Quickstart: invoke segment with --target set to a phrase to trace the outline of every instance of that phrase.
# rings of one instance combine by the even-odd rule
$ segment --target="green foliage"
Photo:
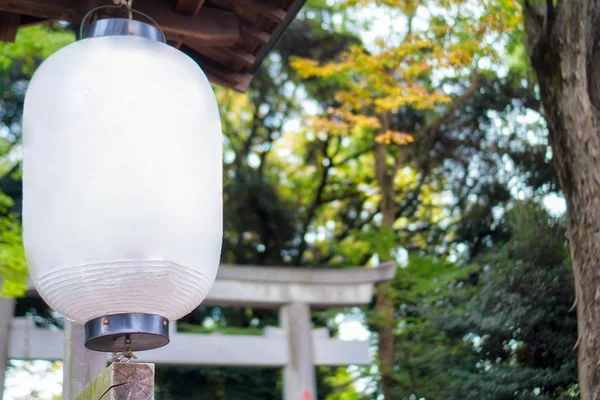
[[[455,398],[479,399],[530,398],[559,399],[575,398],[574,391],[577,383],[575,343],[577,337],[576,314],[573,308],[575,298],[572,277],[568,262],[564,221],[552,219],[540,205],[518,203],[505,217],[512,237],[506,244],[496,246],[480,258],[482,263],[477,292],[459,301],[459,306],[448,304],[429,312],[438,327],[449,338],[471,342],[477,362],[471,371],[452,371],[454,390],[464,392],[467,387],[469,396]]]
[[[0,43],[0,70],[4,71],[9,70],[17,67],[22,75],[32,75],[40,61],[50,56],[51,54],[75,40],[75,33],[68,31],[57,24],[53,25],[40,25],[19,29],[15,43],[9,43],[4,42]]]
[[[207,327],[201,325],[197,325],[186,323],[179,322],[177,325],[178,332],[187,333],[207,334],[216,333],[230,335],[243,335],[260,336],[263,334],[263,330],[260,328],[251,328],[234,327],[236,326],[219,328],[215,326]]]
[[[0,137],[0,277],[1,281],[0,296],[18,297],[26,291],[27,268],[24,255],[20,217],[21,192],[20,183],[20,164],[16,160],[14,153],[20,145],[22,105],[26,86],[34,71],[41,61],[60,48],[74,40],[74,35],[57,25],[45,25],[20,29],[15,43],[0,43],[0,129],[3,133]]]
[[[7,297],[17,297],[23,295],[27,289],[26,280],[28,275],[22,241],[22,231],[20,222],[10,215],[5,217],[0,217],[0,275],[1,279],[0,296]]]
[[[391,287],[395,306],[394,331],[396,336],[394,376],[396,383],[389,391],[397,400],[414,398],[462,400],[479,399],[493,400],[514,399],[572,399],[578,396],[575,345],[577,336],[576,315],[573,309],[574,293],[563,220],[550,217],[545,209],[532,202],[516,203],[503,219],[508,236],[506,243],[499,242],[480,254],[475,263],[462,265],[412,254],[406,267],[399,269]],[[374,328],[379,323],[376,309],[368,320]]]
[[[462,266],[432,257],[424,257],[416,255],[411,255],[410,260],[407,266],[399,269],[393,282],[394,293],[394,297],[401,300],[406,305],[411,304],[415,305],[422,304],[426,305],[435,303],[443,300],[456,290],[456,285],[463,283],[476,271],[477,267],[474,265],[468,265]]]
[[[396,309],[394,331],[396,336],[394,377],[397,384],[388,390],[398,399],[410,399],[414,396],[429,399],[448,398],[448,387],[453,380],[447,373],[457,367],[468,368],[475,363],[471,355],[467,346],[460,340],[454,340],[438,329],[432,318],[430,309],[451,304],[451,299],[457,300],[459,288],[472,287],[472,276],[478,267],[473,265],[461,266],[432,257],[424,257],[412,254],[406,267],[399,269],[392,285],[392,297]],[[380,324],[375,317],[372,323]]]
[[[255,400],[281,400],[280,371],[271,368],[195,368],[156,366],[156,398],[163,400],[187,400],[192,399],[215,400],[236,400],[240,399]]]
[[[317,390],[319,397],[326,400],[361,400],[361,397],[352,384],[356,381],[345,368],[340,368],[320,367],[318,370],[319,381],[320,385],[318,385]]]

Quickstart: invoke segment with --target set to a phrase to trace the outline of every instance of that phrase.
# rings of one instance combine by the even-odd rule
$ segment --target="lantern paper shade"
[[[73,43],[54,54],[39,67],[30,83],[26,96],[23,121],[23,214],[25,250],[30,273],[40,294],[51,307],[73,321],[83,323],[100,316],[123,313],[157,314],[173,321],[190,312],[203,300],[214,281],[219,263],[222,235],[222,135],[216,99],[207,78],[194,61],[171,46],[139,37],[111,36],[87,39]]]

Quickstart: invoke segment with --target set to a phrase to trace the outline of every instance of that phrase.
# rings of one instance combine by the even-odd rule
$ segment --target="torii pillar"
[[[289,357],[288,363],[283,369],[283,398],[286,400],[316,400],[316,389],[315,366],[313,354],[313,337],[310,310],[310,306],[305,303],[290,303],[281,307],[280,312],[280,325],[285,331],[288,337]]]
[[[14,299],[10,298],[0,298],[0,399],[3,398],[5,379],[5,375],[8,362],[8,350],[10,335],[14,312]]]

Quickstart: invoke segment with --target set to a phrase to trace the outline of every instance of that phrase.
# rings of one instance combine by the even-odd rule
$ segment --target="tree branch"
[[[300,233],[300,243],[298,247],[298,252],[294,260],[294,264],[299,266],[301,264],[304,252],[306,251],[307,245],[305,237],[309,226],[314,218],[316,211],[320,204],[321,200],[327,181],[332,164],[330,158],[328,156],[328,147],[330,138],[329,135],[323,144],[322,150],[324,158],[330,160],[328,164],[324,166],[321,174],[321,178],[313,200],[304,219]]]
[[[363,149],[348,156],[337,162],[333,163],[333,166],[337,166],[342,165],[350,161],[358,158],[363,155],[368,153],[373,150],[375,145],[373,144],[372,144]]]
[[[479,80],[477,70],[472,73],[470,84],[469,86],[461,95],[454,99],[451,105],[444,114],[418,131],[414,136],[424,139],[428,139],[430,146],[432,146],[436,135],[441,126],[447,123],[452,119],[454,115],[473,94],[479,87]],[[397,158],[394,166],[391,172],[390,176],[393,181],[399,171],[404,165],[406,161],[415,150],[415,146],[405,146],[407,147]],[[428,154],[428,152],[419,152],[423,154]]]
[[[322,197],[320,201],[319,205],[321,205],[332,202],[338,200],[345,200],[351,198],[357,197],[363,194],[363,193],[359,191],[355,191],[353,192],[349,192],[337,195],[332,195],[328,197]]]
[[[554,25],[555,17],[556,19],[555,7],[553,3],[554,0],[546,0],[546,19],[545,23],[546,27],[546,35],[550,36]]]
[[[426,179],[429,175],[429,170],[424,170],[421,174],[419,180],[415,189],[406,195],[407,201],[402,207],[399,207],[396,213],[396,219],[406,214],[411,215],[415,213],[418,205],[418,198],[421,192],[424,185]],[[408,197],[410,194],[411,198],[409,200]],[[412,207],[408,213],[409,207]]]
[[[546,52],[544,51],[548,46],[547,39],[543,37],[549,32],[546,26],[548,8],[546,4],[536,0],[525,0],[523,10],[524,17],[525,37],[526,35],[525,45],[527,52],[530,56],[533,65],[539,65],[543,62],[544,56]]]

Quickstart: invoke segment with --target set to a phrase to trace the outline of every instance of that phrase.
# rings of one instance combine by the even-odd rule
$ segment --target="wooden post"
[[[17,31],[19,27],[21,18],[20,14],[16,14],[8,12],[0,11],[0,41],[10,42],[14,42],[16,37]]]
[[[154,400],[154,364],[130,363],[113,363],[102,371],[84,390],[75,400]]]
[[[280,324],[285,330],[288,338],[289,356],[289,360],[283,371],[284,400],[317,400],[315,370],[313,352],[313,342],[312,327],[310,313],[310,305],[303,303],[292,303],[283,306],[280,311]]]
[[[86,387],[91,382],[99,375],[106,366],[107,356],[105,353],[91,351],[85,348],[84,344],[85,336],[84,327],[76,324],[70,321],[65,321],[64,355],[63,378],[63,400],[74,400]]]
[[[4,398],[3,397],[4,383],[5,379],[6,369],[8,362],[8,348],[10,340],[10,335],[14,312],[14,299],[10,298],[0,298],[0,399]]]

